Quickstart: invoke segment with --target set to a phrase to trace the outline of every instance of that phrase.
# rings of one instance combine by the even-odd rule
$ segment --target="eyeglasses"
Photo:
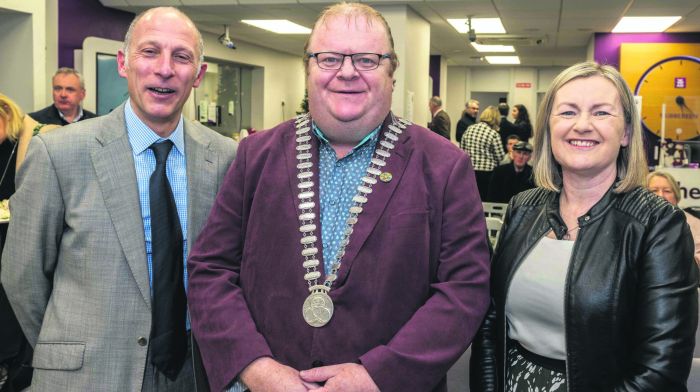
[[[350,57],[354,68],[359,71],[368,71],[377,69],[382,59],[391,58],[390,54],[363,53],[345,54],[332,52],[319,52],[315,53],[307,53],[308,58],[315,58],[318,65],[321,69],[328,70],[340,70],[346,57]]]

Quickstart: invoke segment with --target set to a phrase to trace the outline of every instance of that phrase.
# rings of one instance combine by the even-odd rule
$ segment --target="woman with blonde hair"
[[[682,198],[680,187],[672,175],[666,172],[660,171],[654,171],[647,176],[646,183],[648,189],[652,192],[663,198],[676,207]],[[695,245],[695,261],[700,267],[700,219],[685,211],[684,212],[693,237]]]
[[[481,200],[485,201],[486,196],[491,178],[494,168],[498,166],[505,155],[503,145],[498,130],[498,125],[500,121],[500,114],[498,110],[495,106],[489,106],[482,111],[479,118],[479,122],[468,127],[464,133],[460,142],[461,148],[470,156],[475,172],[476,180]]]
[[[473,345],[472,389],[482,391],[685,391],[692,358],[698,310],[698,270],[693,260],[693,244],[683,212],[645,190],[646,164],[639,118],[632,94],[619,72],[612,67],[585,61],[570,67],[554,78],[542,102],[535,132],[534,171],[537,188],[518,194],[510,201],[492,261],[491,290],[493,304]]]

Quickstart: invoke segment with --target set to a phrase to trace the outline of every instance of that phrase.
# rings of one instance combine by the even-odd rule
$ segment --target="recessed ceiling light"
[[[471,18],[471,25],[477,34],[505,34],[506,32],[499,18]],[[467,19],[447,19],[448,22],[460,33],[466,34],[468,32]]]
[[[623,17],[613,29],[612,33],[630,33],[653,32],[663,32],[682,18],[679,16],[667,16],[665,17]]]
[[[518,56],[485,56],[486,61],[490,64],[520,64],[520,60]]]
[[[515,52],[514,47],[509,45],[482,45],[475,42],[470,43],[478,52],[485,53],[490,53],[503,52],[503,53],[510,52],[510,53]]]
[[[250,25],[279,34],[311,34],[311,29],[297,24],[292,22],[288,20],[241,20],[241,22]]]

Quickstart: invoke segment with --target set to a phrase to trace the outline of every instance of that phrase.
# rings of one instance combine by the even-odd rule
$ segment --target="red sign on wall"
[[[515,87],[518,88],[531,88],[532,86],[532,84],[528,82],[516,82]]]

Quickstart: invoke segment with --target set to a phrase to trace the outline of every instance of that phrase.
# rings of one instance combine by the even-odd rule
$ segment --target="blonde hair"
[[[389,75],[392,77],[399,64],[398,59],[394,47],[394,42],[390,27],[384,17],[377,11],[373,8],[365,4],[360,3],[346,2],[341,2],[327,7],[321,12],[314,25],[307,41],[304,47],[303,63],[308,75],[309,55],[308,48],[313,37],[319,27],[326,24],[329,19],[339,16],[344,16],[349,23],[352,17],[355,21],[360,18],[364,18],[368,26],[372,26],[372,22],[378,22],[385,29],[390,50],[389,53],[390,66]]]
[[[500,122],[500,114],[498,110],[495,106],[491,105],[483,110],[480,115],[479,120],[480,122],[484,122],[488,124],[493,129],[497,130]]]
[[[23,121],[24,115],[16,103],[6,96],[0,93],[0,118],[5,124],[5,131],[8,139],[14,142],[18,141],[22,128],[23,130]]]
[[[533,172],[535,181],[537,185],[546,189],[558,192],[563,184],[562,180],[561,167],[553,155],[551,145],[551,132],[549,123],[555,97],[558,91],[566,84],[576,79],[600,76],[610,81],[616,88],[624,114],[625,131],[628,137],[628,145],[621,147],[617,159],[617,176],[620,180],[612,190],[617,193],[629,192],[636,187],[644,186],[646,175],[648,171],[639,116],[633,95],[620,73],[613,67],[590,61],[576,64],[562,71],[551,83],[540,105],[534,135],[534,143]]]
[[[659,171],[655,171],[650,173],[646,177],[646,187],[648,188],[651,180],[655,177],[661,177],[667,180],[669,184],[677,202],[681,202],[681,191],[679,186],[677,182],[672,175],[666,172]]]

